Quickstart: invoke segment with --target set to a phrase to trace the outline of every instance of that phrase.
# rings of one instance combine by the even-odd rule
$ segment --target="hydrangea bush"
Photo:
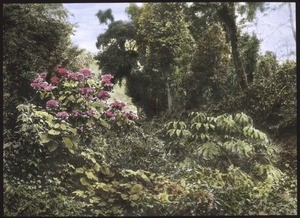
[[[24,132],[37,128],[33,133],[39,136],[37,141],[41,144],[47,146],[50,151],[54,151],[62,142],[67,146],[71,153],[74,153],[74,149],[80,141],[80,145],[87,145],[95,131],[103,132],[108,129],[115,128],[125,128],[131,126],[138,118],[135,114],[126,111],[126,105],[122,102],[116,101],[109,104],[108,101],[113,85],[112,81],[113,77],[110,73],[102,75],[97,79],[90,69],[81,69],[75,73],[63,67],[56,67],[53,72],[49,73],[45,72],[40,73],[31,83],[31,87],[36,90],[39,99],[36,107],[21,104],[17,107],[21,113],[18,119],[21,124],[21,131]],[[28,125],[28,118],[33,121],[32,126]]]

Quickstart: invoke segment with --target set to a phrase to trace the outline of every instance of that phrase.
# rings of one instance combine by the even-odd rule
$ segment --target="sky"
[[[260,49],[260,53],[263,54],[267,51],[273,51],[277,56],[278,60],[282,61],[288,59],[295,59],[296,43],[290,25],[290,15],[288,6],[285,3],[285,5],[276,10],[268,10],[264,13],[258,12],[255,21],[250,23],[247,23],[243,30],[243,31],[256,34],[261,43]],[[100,24],[96,14],[99,10],[104,10],[111,8],[115,20],[130,20],[124,9],[130,4],[128,3],[71,3],[62,5],[73,15],[68,18],[71,23],[77,23],[77,27],[75,29],[75,33],[71,38],[73,43],[93,53],[98,53],[99,50],[96,47],[96,43],[98,35],[105,32],[107,28],[106,24]],[[293,20],[295,21],[295,3],[291,3],[292,7]],[[276,8],[282,3],[277,2],[275,3],[270,3],[271,8]],[[140,6],[142,3],[138,3]],[[291,56],[290,54],[294,52]]]

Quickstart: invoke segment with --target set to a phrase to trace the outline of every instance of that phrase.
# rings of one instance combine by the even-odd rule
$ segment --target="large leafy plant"
[[[32,88],[36,90],[38,100],[36,105],[29,104],[27,105],[22,104],[17,107],[20,112],[18,119],[20,123],[20,131],[26,140],[31,139],[35,142],[46,147],[51,151],[55,151],[59,145],[64,144],[72,154],[78,145],[88,145],[95,131],[105,132],[105,130],[118,127],[125,128],[133,123],[138,118],[133,113],[124,111],[126,105],[122,102],[115,102],[108,104],[107,100],[110,96],[109,92],[112,88],[111,80],[113,77],[109,74],[102,75],[100,80],[93,78],[93,73],[88,69],[82,69],[75,73],[71,72],[67,69],[62,67],[57,67],[54,72],[54,76],[45,72],[40,73],[31,84]]]
[[[225,114],[214,117],[200,112],[191,112],[187,121],[188,122],[178,121],[170,122],[166,125],[167,133],[170,138],[169,144],[166,149],[171,153],[176,154],[178,158],[183,158],[190,157],[193,163],[224,169],[233,164],[234,165],[241,168],[247,172],[251,171],[255,165],[260,164],[265,165],[272,164],[275,156],[275,151],[269,141],[266,134],[256,129],[253,125],[252,119],[244,113],[239,113],[234,116]]]

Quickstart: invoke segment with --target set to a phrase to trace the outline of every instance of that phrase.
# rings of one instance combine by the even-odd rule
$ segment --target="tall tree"
[[[247,87],[248,83],[247,77],[245,71],[241,58],[239,46],[239,35],[237,23],[236,19],[237,17],[237,12],[247,15],[245,19],[250,21],[254,19],[257,10],[264,10],[264,4],[255,2],[243,3],[226,2],[220,3],[215,2],[205,3],[194,3],[190,8],[193,14],[190,16],[194,19],[199,20],[199,18],[203,22],[222,22],[224,29],[227,33],[230,41],[231,47],[232,56],[238,80],[239,85],[242,89]],[[200,21],[196,21],[199,23]]]
[[[114,74],[115,80],[121,81],[122,77],[128,77],[135,63],[136,63],[137,53],[135,38],[136,36],[136,25],[132,22],[118,21],[114,21],[109,24],[106,32],[98,36],[96,44],[97,48],[101,50],[98,53],[95,58],[99,67],[104,71]]]
[[[155,99],[161,106],[160,110],[171,109],[173,106],[172,83],[174,79],[175,66],[177,65],[176,59],[183,55],[185,52],[189,53],[193,45],[193,39],[189,31],[188,26],[185,20],[184,7],[184,3],[145,3],[142,8],[137,21],[138,25],[137,42],[141,64],[147,69],[152,68],[151,72],[157,72],[156,81],[159,77],[162,83],[155,89],[156,94]],[[159,88],[163,91],[158,91]]]

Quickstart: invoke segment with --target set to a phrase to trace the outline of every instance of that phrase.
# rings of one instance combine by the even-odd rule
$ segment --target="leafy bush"
[[[261,213],[272,214],[296,214],[296,203],[295,205],[296,194],[295,185],[289,186],[295,182],[295,178],[290,178],[278,168],[276,167],[277,153],[273,144],[271,144],[266,134],[254,128],[252,119],[244,113],[239,113],[234,116],[224,114],[214,117],[208,116],[204,113],[192,112],[186,122],[180,121],[169,122],[166,126],[166,133],[169,137],[169,142],[166,147],[171,156],[175,166],[178,170],[172,175],[177,179],[187,177],[187,183],[194,184],[200,184],[201,187],[206,187],[213,195],[216,203],[210,213],[216,215],[257,215]],[[272,205],[273,211],[264,205]],[[282,201],[282,196],[286,197],[283,204]]]
[[[252,83],[247,89],[235,96],[231,96],[218,104],[213,106],[220,114],[221,111],[232,112],[243,111],[251,116],[256,122],[259,127],[265,131],[276,134],[285,129],[292,129],[296,127],[296,63],[293,61],[287,61],[279,65],[278,67],[274,66],[273,59],[267,56],[260,60]]]

